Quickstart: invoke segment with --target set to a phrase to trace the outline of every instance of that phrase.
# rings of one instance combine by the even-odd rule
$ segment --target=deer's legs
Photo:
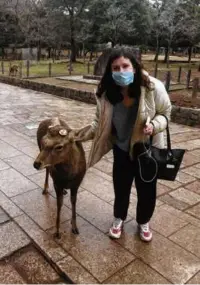
[[[61,210],[63,203],[63,189],[61,188],[57,188],[59,187],[54,186],[56,191],[57,201],[57,211],[56,226],[56,231],[55,236],[56,238],[60,238],[61,237],[60,232],[60,220]]]
[[[49,185],[48,180],[49,182],[49,170],[50,169],[46,168],[46,175],[45,180],[44,189],[42,193],[43,194],[47,194],[48,193]]]
[[[76,207],[77,193],[78,189],[73,188],[72,190],[71,188],[71,194],[70,196],[72,208],[72,220],[71,218],[72,232],[75,234],[79,234],[79,231],[76,224]]]

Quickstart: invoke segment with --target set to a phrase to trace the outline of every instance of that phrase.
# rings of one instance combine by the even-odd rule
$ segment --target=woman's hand
[[[153,133],[153,131],[154,127],[152,123],[150,123],[146,125],[145,126],[143,130],[144,134],[147,135],[152,135]]]

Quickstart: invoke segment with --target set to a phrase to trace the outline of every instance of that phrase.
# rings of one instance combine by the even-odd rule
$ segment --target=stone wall
[[[50,93],[50,94],[65,98],[68,98],[81,101],[83,102],[95,104],[96,102],[93,92],[83,91],[81,91],[77,89],[67,88],[59,86],[36,82],[29,80],[25,80],[13,77],[9,77],[3,76],[0,75],[0,82],[17,86],[38,91],[41,92]],[[182,107],[172,106],[171,121],[173,122],[191,126],[195,126],[200,127],[200,109],[195,109]]]
[[[83,78],[86,79],[99,80],[100,81],[102,77],[103,76],[93,75],[83,75]]]
[[[13,77],[1,76],[0,74],[0,82],[12,85],[18,86],[24,88],[31,89],[36,91],[43,92],[58,96],[60,97],[73,99],[88,103],[92,103],[95,104],[96,100],[93,92],[83,91],[73,88],[67,88],[60,86],[53,85],[45,83],[35,82],[30,80],[26,80]]]
[[[171,121],[174,122],[186,125],[200,127],[200,109],[189,108],[183,107],[173,106],[172,108],[171,117]]]

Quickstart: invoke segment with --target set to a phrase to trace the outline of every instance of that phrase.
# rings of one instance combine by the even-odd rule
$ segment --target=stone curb
[[[67,88],[60,86],[53,85],[45,83],[36,82],[29,80],[21,79],[13,77],[9,77],[0,75],[0,82],[28,89],[31,89],[36,91],[48,93],[54,95],[65,98],[67,98],[80,101],[87,103],[97,104],[93,92],[83,91],[78,89],[72,88]]]
[[[59,86],[49,84],[45,83],[36,82],[29,80],[21,79],[13,77],[4,76],[0,75],[0,82],[7,84],[18,86],[24,88],[31,89],[36,91],[43,92],[58,96],[64,98],[68,98],[79,101],[92,104],[96,104],[96,99],[95,101],[94,93],[73,88],[67,88]],[[200,109],[181,107],[176,106],[172,105],[171,121],[173,122],[185,125],[200,127]]]

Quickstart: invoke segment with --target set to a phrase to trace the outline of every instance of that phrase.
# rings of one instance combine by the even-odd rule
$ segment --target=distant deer
[[[44,194],[48,194],[48,183],[49,173],[51,175],[56,193],[57,199],[57,212],[56,229],[55,237],[60,238],[60,219],[61,209],[63,202],[63,195],[67,193],[65,189],[70,189],[71,193],[72,217],[71,221],[72,227],[72,231],[75,235],[79,233],[76,223],[76,208],[77,192],[86,171],[86,166],[85,153],[83,149],[81,141],[76,141],[73,136],[74,132],[64,121],[58,118],[43,120],[39,126],[37,132],[37,140],[40,152],[34,163],[34,167],[39,170],[46,168],[46,176],[43,193]]]
[[[17,65],[14,65],[10,66],[9,72],[9,76],[16,76],[18,72],[18,66]]]

